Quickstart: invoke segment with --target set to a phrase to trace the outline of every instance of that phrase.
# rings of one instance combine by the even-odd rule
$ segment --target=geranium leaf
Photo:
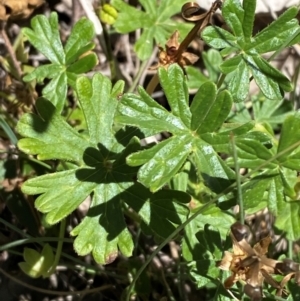
[[[224,123],[230,112],[232,107],[232,98],[229,92],[225,90],[219,93],[213,101],[211,98],[211,103],[209,107],[203,107],[202,109],[206,114],[205,118],[202,120],[202,124],[198,126],[197,133],[200,135],[204,133],[210,132],[216,132],[222,125]]]
[[[123,1],[119,0],[114,0],[110,3],[119,11],[117,19],[114,26],[119,33],[128,33],[141,28],[143,31],[140,37],[134,47],[135,50],[139,59],[144,60],[148,59],[153,52],[154,41],[156,45],[164,45],[173,32],[177,29],[181,32],[182,36],[191,28],[190,24],[181,24],[178,27],[178,22],[169,19],[174,15],[180,12],[181,7],[185,2],[185,0],[165,0],[159,1],[155,0],[144,0],[140,2],[145,11],[142,11],[127,4]]]
[[[275,51],[291,37],[297,33],[299,29],[299,24],[295,17],[298,11],[298,7],[290,8],[271,24],[257,34],[253,38],[252,33],[254,19],[254,13],[256,5],[256,0],[243,1],[243,6],[239,0],[228,0],[223,3],[222,11],[225,21],[230,28],[232,33],[226,32],[225,30],[212,26],[205,28],[202,33],[202,37],[206,43],[215,48],[222,49],[221,54],[225,56],[231,55],[227,63],[226,59],[221,65],[220,69],[227,74],[226,78],[229,90],[232,94],[234,101],[242,101],[248,96],[249,87],[250,71],[254,79],[264,95],[269,99],[280,100],[283,98],[283,90],[288,92],[293,89],[292,85],[288,79],[261,56],[263,53]],[[288,42],[288,46],[297,43],[300,39],[300,34],[297,37]],[[232,56],[233,52],[236,56]]]
[[[32,29],[26,28],[22,30],[23,34],[28,38],[29,42],[49,59],[52,64],[37,67],[33,72],[23,77],[24,81],[31,81],[35,79],[41,83],[46,77],[52,80],[43,88],[42,95],[53,103],[60,113],[64,106],[67,93],[67,84],[71,85],[75,90],[75,82],[78,75],[91,70],[97,64],[98,60],[95,53],[90,53],[88,56],[79,58],[84,54],[93,49],[94,45],[91,41],[94,36],[94,26],[88,19],[84,18],[80,19],[73,28],[64,49],[60,39],[57,14],[52,12],[48,20],[43,14],[34,17],[31,22]]]
[[[189,109],[189,104],[188,91],[186,83],[182,81],[182,70],[178,69],[175,64],[174,64],[169,67],[169,72],[163,68],[160,68],[159,71],[160,82],[171,107],[171,111],[173,115],[178,117],[182,120],[186,127],[190,127],[191,117],[191,113]]]
[[[294,114],[287,117],[284,122],[282,127],[281,134],[278,147],[278,153],[282,152],[300,140],[300,114],[299,112],[295,112]],[[293,151],[293,149],[289,150],[291,151],[286,152],[279,157],[278,160],[280,162],[284,162]]]
[[[222,178],[226,181],[235,174],[227,167],[225,163],[218,159],[218,155],[211,146],[201,140],[202,133],[212,130],[217,131],[221,126],[225,120],[231,109],[232,101],[230,94],[226,91],[217,94],[216,86],[212,82],[207,82],[202,85],[190,108],[188,107],[187,90],[184,75],[182,69],[176,64],[169,67],[167,71],[163,70],[159,71],[160,80],[166,92],[171,109],[170,112],[165,109],[152,99],[143,89],[139,89],[139,95],[129,94],[125,94],[119,103],[115,120],[121,123],[142,128],[151,129],[157,132],[166,131],[170,132],[173,136],[150,148],[131,155],[127,158],[127,163],[133,166],[143,165],[139,168],[138,176],[138,180],[144,185],[154,191],[156,191],[164,186],[180,169],[191,154],[200,152],[202,154],[197,155],[197,167],[200,171],[205,170],[209,176]],[[211,162],[218,162],[218,167]]]

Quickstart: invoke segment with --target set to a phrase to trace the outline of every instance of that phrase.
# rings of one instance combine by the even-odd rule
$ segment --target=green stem
[[[231,134],[232,153],[234,161],[235,170],[236,174],[237,198],[237,202],[239,206],[239,212],[240,220],[241,224],[244,224],[245,220],[244,219],[244,215],[243,196],[242,194],[241,183],[240,168],[239,168],[237,152],[235,142],[235,138],[233,134]]]
[[[16,241],[11,242],[0,246],[0,252],[6,250],[13,248],[20,245],[32,243],[36,243],[53,242],[57,242],[61,240],[60,238],[54,237],[39,237],[37,238],[30,238],[20,239]],[[74,241],[73,239],[67,238],[63,238],[62,241],[68,243],[73,243]]]
[[[61,256],[63,243],[65,233],[66,225],[66,219],[62,219],[60,225],[59,238],[56,251],[55,258],[52,266],[48,272],[47,271],[48,276],[49,276],[54,273],[59,262]]]
[[[148,61],[146,60],[144,61],[143,61],[141,66],[140,66],[139,70],[134,79],[129,89],[128,88],[128,93],[133,93],[136,88],[140,79],[140,78],[143,73],[147,69],[148,65]]]
[[[60,295],[64,296],[73,295],[77,295],[81,296],[83,295],[90,294],[98,292],[105,290],[114,288],[114,286],[110,285],[105,285],[98,287],[89,289],[85,289],[80,291],[61,291],[49,290],[37,287],[29,284],[11,275],[4,270],[5,269],[0,268],[0,273],[2,274],[9,279],[17,283],[34,291],[37,291],[44,294],[51,295]]]

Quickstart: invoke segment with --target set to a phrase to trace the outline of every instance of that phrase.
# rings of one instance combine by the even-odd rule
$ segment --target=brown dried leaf
[[[271,242],[272,241],[270,236],[268,236],[264,238],[257,243],[255,244],[253,248],[256,253],[257,254],[261,255],[265,255],[268,251],[268,248]]]
[[[188,52],[178,53],[178,50],[180,46],[179,39],[179,32],[176,30],[171,36],[165,45],[165,50],[161,47],[159,45],[159,63],[154,66],[150,67],[150,70],[155,70],[161,67],[167,68],[168,66],[172,64],[177,63],[183,68],[188,65],[194,64],[199,58],[197,55]]]
[[[44,0],[0,0],[0,20],[5,21],[9,19],[9,18],[14,19],[20,19],[27,18],[33,11],[35,9],[40,6],[44,3]]]

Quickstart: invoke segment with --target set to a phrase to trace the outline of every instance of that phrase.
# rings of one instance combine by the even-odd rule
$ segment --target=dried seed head
[[[235,222],[231,227],[231,231],[235,238],[238,242],[242,240],[248,236],[249,232],[249,228],[245,225],[244,225],[239,222]]]
[[[251,298],[251,301],[258,301],[262,300],[262,288],[260,286],[254,287],[249,284],[246,284],[244,287],[244,293]]]

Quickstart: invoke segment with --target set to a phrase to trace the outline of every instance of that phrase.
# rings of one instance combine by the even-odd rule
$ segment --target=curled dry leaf
[[[199,58],[198,56],[192,53],[186,52],[178,53],[178,50],[180,46],[179,39],[179,32],[176,30],[172,35],[167,42],[165,46],[165,51],[160,45],[159,48],[159,61],[157,65],[150,67],[151,70],[155,70],[161,67],[167,68],[170,64],[178,63],[182,68],[187,65],[191,65],[195,63]]]
[[[1,21],[5,21],[9,19],[23,19],[28,17],[34,10],[35,9],[40,6],[44,3],[44,0],[0,0],[0,19]]]
[[[245,284],[244,289],[244,293],[250,297],[254,301],[258,301],[262,300],[262,285],[264,281],[273,287],[277,289],[276,295],[280,296],[284,293],[286,294],[284,287],[291,278],[295,278],[295,281],[299,286],[300,282],[300,277],[299,264],[291,260],[286,260],[282,262],[267,257],[268,248],[271,242],[270,235],[264,238],[252,247],[246,240],[249,229],[244,225],[238,222],[237,222],[231,226],[231,231],[230,235],[233,243],[233,253],[225,251],[224,256],[219,264],[219,269],[231,271],[232,275],[225,280],[224,287],[227,289],[231,288],[237,281],[241,281]],[[272,276],[273,274],[286,275],[280,283],[274,280]]]

